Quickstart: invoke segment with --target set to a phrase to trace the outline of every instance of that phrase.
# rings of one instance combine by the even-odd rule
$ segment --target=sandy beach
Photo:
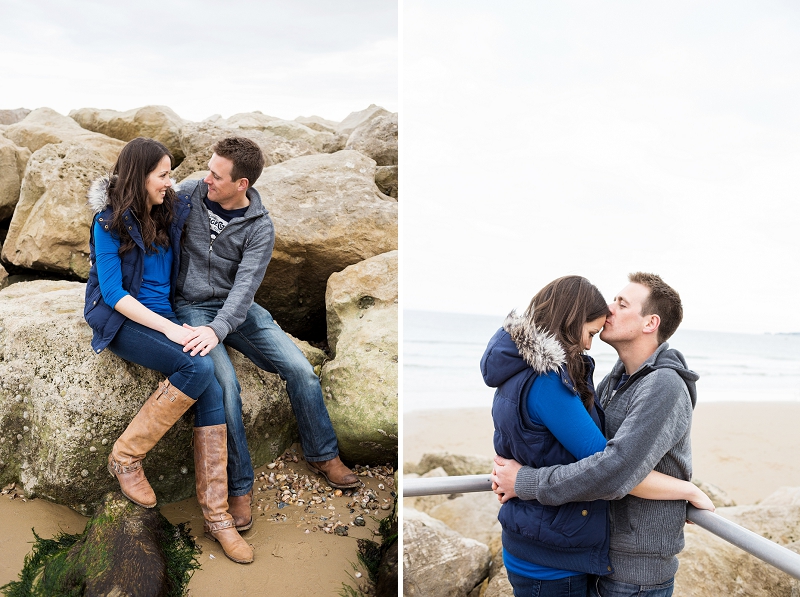
[[[195,498],[163,506],[160,511],[174,524],[187,521],[202,550],[198,558],[202,568],[195,572],[190,582],[188,595],[192,597],[217,597],[221,595],[339,595],[344,583],[355,588],[357,572],[366,577],[366,572],[357,562],[357,539],[381,540],[373,535],[379,520],[391,512],[374,508],[369,515],[358,507],[352,512],[348,505],[352,498],[336,497],[314,509],[291,505],[277,509],[274,490],[264,490],[253,496],[267,510],[254,508],[254,526],[242,535],[255,548],[255,561],[248,565],[237,564],[227,559],[218,544],[205,538],[202,533],[202,516]],[[24,500],[20,497],[13,499],[0,495],[0,517],[4,522],[4,532],[0,538],[0,585],[16,580],[33,541],[32,527],[41,537],[52,538],[59,530],[69,533],[81,533],[88,519],[67,508],[40,499]],[[392,504],[391,482],[385,478],[364,476],[362,481],[377,494],[380,504]],[[348,525],[348,536],[330,535],[318,527],[320,516],[326,516],[329,521],[339,520]],[[310,474],[302,461],[288,464],[287,469],[301,475]],[[358,513],[363,515],[366,526],[354,526],[351,521]],[[262,466],[255,474],[273,472]]]
[[[695,409],[692,434],[694,478],[719,486],[740,505],[756,503],[782,486],[800,487],[800,460],[797,456],[800,445],[796,429],[800,421],[800,403],[790,402],[755,403],[736,402],[700,403]],[[492,439],[493,427],[489,408],[411,411],[404,413],[403,449],[403,463],[417,463],[424,453],[445,451],[455,454],[493,456]]]

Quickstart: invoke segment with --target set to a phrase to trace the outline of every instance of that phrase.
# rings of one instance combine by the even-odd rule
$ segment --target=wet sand
[[[253,508],[254,526],[241,535],[255,548],[255,561],[248,565],[237,564],[226,558],[219,544],[205,538],[202,532],[202,516],[195,497],[161,507],[161,511],[172,524],[187,522],[203,551],[198,557],[202,569],[195,571],[190,583],[188,595],[192,597],[218,597],[222,595],[339,595],[343,585],[356,586],[358,571],[366,578],[366,572],[357,562],[357,538],[381,540],[374,536],[379,520],[391,512],[373,509],[369,515],[358,507],[353,514],[347,506],[352,499],[345,496],[330,499],[321,507],[287,506],[278,510],[275,489],[257,492],[254,497],[257,501]],[[52,538],[59,530],[69,533],[81,533],[88,519],[67,508],[39,499],[23,501],[20,497],[12,500],[5,494],[0,499],[0,520],[4,520],[4,531],[0,536],[0,585],[16,580],[33,541],[32,526],[41,537]],[[376,493],[381,504],[391,504],[393,488],[387,480],[362,476],[365,486]],[[330,522],[339,520],[348,525],[348,536],[329,534],[319,528],[320,516],[327,516]],[[286,470],[259,468],[256,473],[284,472],[288,470],[317,479],[301,462],[289,463]],[[350,521],[361,513],[366,523],[365,527],[354,526]],[[259,504],[270,509],[257,510]],[[385,489],[378,488],[380,482]]]
[[[701,403],[695,408],[692,435],[694,478],[719,486],[740,505],[756,503],[782,486],[800,487],[800,441],[797,435],[797,427],[800,422],[800,402],[750,403],[730,402],[726,403]],[[490,408],[417,411],[404,413],[403,462],[417,463],[424,453],[445,451],[456,454],[493,456],[492,439],[493,430]]]

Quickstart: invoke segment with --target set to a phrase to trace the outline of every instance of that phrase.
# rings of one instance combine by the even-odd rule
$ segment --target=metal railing
[[[800,579],[800,555],[714,513],[706,510],[700,510],[688,504],[687,511],[687,519],[699,526],[795,578]],[[491,491],[491,474],[479,475],[402,479],[402,497],[416,497],[429,495]]]

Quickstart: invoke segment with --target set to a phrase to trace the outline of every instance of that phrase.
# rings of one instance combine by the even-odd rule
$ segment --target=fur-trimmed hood
[[[103,175],[92,183],[87,194],[88,204],[94,214],[102,212],[109,206],[108,191],[112,179],[110,175]]]
[[[531,368],[538,374],[545,374],[549,372],[559,372],[566,361],[566,354],[562,345],[553,335],[538,329],[526,316],[519,316],[513,310],[506,318],[501,329],[493,336],[481,360],[481,370],[485,383],[491,387],[497,387],[524,369]]]

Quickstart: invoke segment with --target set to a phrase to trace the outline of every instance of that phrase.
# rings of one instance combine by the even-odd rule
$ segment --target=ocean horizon
[[[490,338],[502,324],[505,316],[480,315],[416,310],[403,310],[403,412],[434,409],[491,407],[494,390],[484,384],[479,368],[480,359]],[[701,376],[697,383],[698,403],[735,401],[740,402],[800,401],[800,334],[746,334],[727,332],[714,332],[679,329],[669,341],[669,346],[682,352],[690,368]],[[596,361],[595,384],[610,371],[617,359],[615,351],[596,337],[590,354]]]

